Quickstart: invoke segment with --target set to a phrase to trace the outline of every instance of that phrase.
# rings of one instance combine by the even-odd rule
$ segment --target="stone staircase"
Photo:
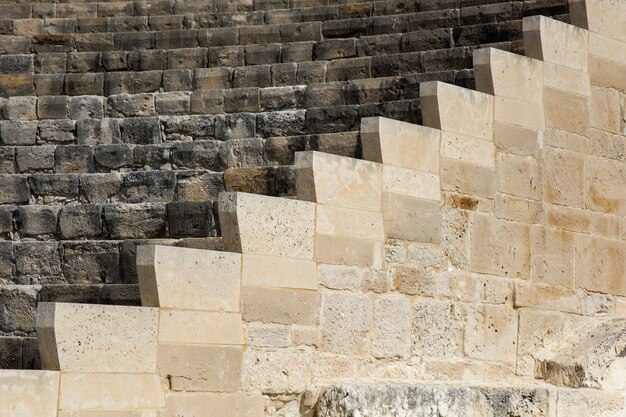
[[[105,15],[83,22],[72,18],[16,14],[7,30],[15,48],[62,55],[67,63],[97,43],[99,63],[109,47],[121,49],[127,63],[142,53],[166,47],[165,69],[128,68],[132,74],[162,72],[182,81],[180,68],[169,68],[171,50],[200,49],[201,34],[231,33],[216,30],[211,22],[245,22],[234,26],[239,54],[248,62],[248,45],[280,42],[280,57],[291,42],[282,36],[309,36],[287,20],[305,16],[330,16],[316,26],[320,40],[293,40],[311,44],[312,58],[324,47],[317,45],[343,38],[354,43],[358,57],[340,57],[325,64],[324,82],[299,87],[298,71],[291,92],[301,88],[304,105],[269,112],[261,104],[265,89],[234,84],[239,70],[286,63],[232,66],[228,84],[205,91],[218,91],[224,105],[215,116],[191,116],[191,104],[164,112],[172,100],[192,103],[200,68],[186,68],[190,83],[181,91],[106,91],[108,75],[131,73],[92,67],[94,72],[53,72],[59,91],[38,95],[37,76],[9,74],[0,84],[34,89],[6,99],[0,139],[14,159],[3,176],[3,270],[8,284],[0,289],[4,299],[2,364],[15,368],[46,368],[0,372],[0,417],[407,416],[624,416],[623,329],[626,326],[626,169],[624,165],[624,3],[572,1],[572,20],[578,27],[540,16],[524,18],[523,41],[473,51],[473,69],[418,72],[410,101],[388,96],[377,82],[389,81],[389,91],[402,89],[404,73],[427,68],[428,49],[402,61],[408,28],[430,18],[476,25],[489,15],[519,17],[537,10],[563,12],[563,4],[542,2],[472,5],[469,2],[439,2],[435,11],[402,1],[345,5],[261,2],[241,11],[219,2],[188,17],[178,1],[155,5],[164,18],[110,16],[117,9],[145,13],[146,3],[71,3],[61,7],[61,16],[93,7]],[[26,114],[55,113],[76,137],[46,142],[46,120],[20,120]],[[401,49],[392,53],[360,55],[364,42],[388,45],[382,28],[395,35]],[[241,93],[246,107],[225,115],[229,99]],[[375,59],[386,59],[395,82],[375,71]],[[195,61],[211,68],[211,46]],[[397,116],[407,101],[419,118]],[[351,68],[341,80],[329,79],[329,71]],[[7,144],[3,133],[30,140]],[[79,125],[91,130],[84,141],[78,140]],[[508,24],[493,16],[496,33]],[[318,107],[307,105],[319,87]],[[181,27],[151,32],[180,20]],[[386,108],[401,120],[383,119]],[[433,56],[460,49],[433,49]]]

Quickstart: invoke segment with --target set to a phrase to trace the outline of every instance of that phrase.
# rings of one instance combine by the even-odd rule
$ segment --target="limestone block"
[[[341,379],[357,379],[359,370],[358,368],[361,363],[359,359],[346,355],[339,355],[322,352],[316,352],[313,356],[313,360],[312,375],[314,383],[319,384],[324,384]]]
[[[543,132],[501,122],[495,120],[494,125],[494,140],[497,151],[523,156],[537,156],[539,151],[540,146],[543,140]]]
[[[544,133],[545,144],[553,147],[581,153],[588,153],[590,148],[590,142],[587,137],[556,129],[547,129]]]
[[[417,300],[414,304],[412,310],[412,355],[422,357],[450,357],[461,356],[463,339],[463,320],[464,312],[462,306],[450,302]]]
[[[293,325],[291,331],[291,342],[293,346],[307,346],[316,347],[316,348],[321,346],[321,336],[317,326],[301,326]]]
[[[319,297],[318,293],[314,291],[253,287],[242,287],[242,312],[244,321],[249,322],[261,322],[281,324],[313,324],[317,322]]]
[[[313,243],[315,212],[315,204],[310,202],[242,193],[222,193],[219,197],[219,203],[220,221],[225,247],[228,251],[274,256],[281,256],[302,259],[313,259]]]
[[[541,223],[543,208],[542,202],[498,193],[495,200],[495,212],[497,218],[521,222],[530,224]]]
[[[320,285],[330,289],[345,290],[366,291],[380,281],[386,281],[385,273],[383,272],[364,267],[339,265],[335,265],[319,263],[317,267]],[[382,282],[380,286],[385,286]]]
[[[240,314],[232,313],[161,309],[159,316],[159,333],[158,337],[159,343],[205,344],[229,345],[240,345],[244,343],[242,318]]]
[[[408,169],[391,166],[383,166],[383,191],[406,195],[422,199],[440,201],[440,184],[439,175],[422,171]]]
[[[420,83],[420,94],[422,106],[422,117],[425,125],[445,131],[484,139],[491,140],[493,124],[493,96],[436,81]]]
[[[550,310],[581,314],[581,299],[578,293],[570,288],[541,284],[529,283],[515,283],[515,290],[514,306],[517,308],[522,307],[530,307],[539,309]]]
[[[574,232],[590,233],[592,229],[593,217],[590,211],[556,205],[544,204],[546,224],[549,226]]]
[[[544,90],[544,101],[545,123],[546,128],[554,128],[585,136],[588,135],[590,124],[590,109],[588,97],[572,94],[546,87]]]
[[[410,347],[410,331],[409,327],[410,315],[410,305],[408,297],[397,295],[390,295],[375,299],[374,306],[374,333],[372,337],[372,355],[379,358],[386,357],[404,357],[408,355]]]
[[[613,240],[581,234],[576,237],[576,285],[589,290],[619,295],[626,295],[626,242],[623,241]]]
[[[517,313],[509,306],[482,305],[467,309],[463,344],[465,354],[471,358],[489,361],[493,360],[511,363],[515,363],[517,346]]]
[[[108,410],[104,411],[90,410],[80,410],[78,411],[60,411],[57,417],[160,417],[160,412],[156,410],[146,410],[134,411],[118,410],[114,411]]]
[[[497,182],[497,177],[494,169],[489,167],[445,158],[441,159],[441,190],[452,191],[469,195],[489,198],[493,198],[495,193]]]
[[[482,48],[474,51],[473,60],[477,90],[492,95],[509,98],[529,103],[542,104],[543,76],[543,65],[541,61],[493,48]]]
[[[573,288],[574,284],[575,270],[575,235],[567,231],[554,228],[544,227],[539,226],[532,229],[532,276],[533,280],[543,283],[565,287]]]
[[[442,132],[441,147],[441,156],[453,160],[459,160],[480,165],[491,167],[495,166],[494,158],[495,150],[494,142],[490,140],[483,140],[455,133],[446,132]]]
[[[38,307],[37,327],[42,364],[45,369],[79,372],[109,372],[142,373],[154,372],[156,363],[157,328],[158,310],[153,308],[63,303],[40,303]]]
[[[281,394],[287,392],[296,393],[303,392],[311,382],[312,360],[310,351],[297,349],[249,349],[244,353],[243,376],[243,385],[246,392],[260,391],[269,394]]]
[[[282,348],[290,347],[291,335],[289,326],[273,324],[257,323],[249,323],[247,327],[247,345],[257,347]]]
[[[611,132],[617,133],[621,133],[621,119],[620,98],[619,93],[615,90],[597,87],[591,87],[590,121],[591,127]]]
[[[615,40],[597,33],[589,32],[589,72],[592,84],[604,87],[611,87],[616,88],[622,91],[626,90],[626,81],[623,76],[626,65],[626,58],[623,57],[626,52],[626,43]]]
[[[585,171],[584,204],[586,208],[610,214],[615,214],[626,216],[626,169],[623,162],[612,161],[601,158],[587,158],[585,161]]]
[[[406,168],[436,173],[439,171],[439,151],[440,131],[422,126],[381,117],[361,118],[361,138],[363,158],[370,161]]]
[[[158,416],[163,417],[196,417],[204,415],[219,417],[264,417],[264,398],[260,395],[234,394],[185,393],[170,393],[166,397],[167,410]]]
[[[380,211],[382,175],[382,164],[317,152],[297,152],[295,156],[296,184],[298,197],[304,200],[344,207],[377,212]]]
[[[584,160],[581,154],[567,151],[549,148],[546,152],[544,162],[545,170],[544,174],[545,182],[543,195],[546,202],[576,207],[582,207],[584,194],[580,192],[582,191],[584,182]]]
[[[314,290],[317,289],[317,275],[315,262],[307,260],[281,257],[247,254],[242,255],[242,282],[244,286],[253,286],[304,289]]]
[[[243,353],[241,347],[227,346],[214,346],[175,344],[159,344],[158,371],[161,377],[168,380],[172,391],[219,392],[236,392],[241,390],[242,361]]]
[[[556,410],[556,417],[584,416],[587,417],[602,417],[606,416],[615,417],[619,417],[623,412],[625,404],[622,393],[615,391],[609,391],[593,389],[560,389],[557,391]]]
[[[552,19],[542,16],[532,16],[524,18],[523,23],[525,54],[529,57],[540,60],[569,67],[578,70],[586,71],[588,67],[589,37],[586,30]]]
[[[137,268],[143,305],[156,307],[201,310],[212,310],[239,311],[240,293],[241,255],[232,253],[163,246],[139,246],[137,250]]]
[[[441,213],[441,205],[440,201],[425,200],[404,195],[386,192],[383,195],[383,202],[382,213],[386,235],[390,238],[419,242],[432,243],[439,243],[441,240],[441,226],[442,222]]]
[[[333,236],[318,234],[316,237],[316,258],[318,262],[339,265],[348,265],[361,266],[379,269],[382,267],[383,254],[384,246],[382,241],[371,240],[352,238],[340,236]]]
[[[324,351],[335,353],[365,353],[369,351],[369,332],[373,324],[372,309],[372,301],[368,296],[347,292],[325,292],[322,294],[321,305],[320,324]]]
[[[494,97],[494,122],[499,122],[534,130],[544,130],[545,125],[544,108],[539,104],[535,104],[504,97]]]
[[[163,391],[159,377],[155,374],[94,373],[62,373],[60,383],[59,410],[127,410],[156,409],[165,407],[165,403]]]
[[[497,219],[478,213],[472,213],[470,217],[470,263],[469,267],[471,271],[516,278],[526,279],[530,278],[530,267],[531,255],[529,226],[525,224]]]
[[[357,210],[319,204],[317,208],[316,233],[325,235],[349,237],[381,241],[385,240],[385,233],[381,214],[367,211]]]
[[[591,87],[589,73],[584,71],[573,69],[569,67],[548,62],[544,62],[544,85],[551,88],[569,93],[580,94],[578,95],[589,96]]]
[[[2,370],[0,373],[0,402],[2,405],[0,408],[0,417],[53,417],[57,415],[57,408],[59,391],[59,373],[50,371],[12,370]]]
[[[536,200],[540,200],[542,192],[543,176],[542,168],[535,158],[519,156],[507,154],[498,154],[498,160],[499,190],[507,194]]]

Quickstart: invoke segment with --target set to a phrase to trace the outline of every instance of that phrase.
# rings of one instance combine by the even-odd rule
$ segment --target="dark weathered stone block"
[[[215,221],[213,217],[212,202],[207,202],[172,202],[167,205],[168,218],[170,237],[176,238],[185,237],[196,237],[217,236]]]
[[[144,203],[142,204],[121,204],[106,206],[104,210],[104,215],[106,227],[110,238],[115,239],[137,239],[162,237],[166,236],[166,207],[165,203]]]
[[[176,174],[172,171],[137,171],[126,174],[124,180],[124,187],[127,201],[131,203],[148,202],[166,202],[173,201],[175,197],[176,179]]]
[[[95,172],[95,167],[94,156],[92,147],[87,145],[75,145],[71,146],[57,146],[54,155],[54,161],[55,172],[73,173]]]
[[[129,119],[123,119],[120,123],[121,142],[135,144],[148,144],[161,143],[161,127],[158,118],[131,118]]]
[[[120,273],[119,246],[118,242],[107,242],[87,241],[85,242],[63,242],[63,272],[68,282],[73,283],[85,284],[90,283],[117,283],[121,281]]]

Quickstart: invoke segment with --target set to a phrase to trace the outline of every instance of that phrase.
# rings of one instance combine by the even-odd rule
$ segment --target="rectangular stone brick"
[[[7,417],[11,416],[45,417],[53,416],[57,414],[57,408],[59,392],[59,372],[45,371],[38,370],[34,371],[28,370],[1,370],[0,377],[3,382],[0,386],[0,399],[3,408],[2,415]]]
[[[554,128],[585,136],[587,136],[590,128],[590,106],[587,97],[567,93],[549,88],[544,88],[544,103],[546,128]]]
[[[296,324],[305,325],[317,323],[318,317],[319,294],[314,291],[253,287],[242,287],[242,312],[244,321],[249,322],[260,322],[282,324]]]
[[[385,233],[381,216],[379,213],[375,213],[364,211],[335,207],[328,205],[317,205],[316,233],[327,235],[351,237],[382,241],[385,239]]]
[[[159,343],[217,345],[244,345],[243,325],[240,314],[181,310],[161,309],[159,317]],[[203,328],[207,331],[197,331]]]
[[[435,174],[427,172],[396,167],[390,166],[383,166],[383,191],[410,196],[422,199],[440,201],[440,185],[439,176]]]
[[[236,394],[183,393],[171,393],[166,396],[167,408],[162,417],[189,417],[209,413],[216,416],[245,417],[262,417],[264,414],[264,400],[262,396],[258,395]]]
[[[578,235],[576,238],[576,281],[577,285],[588,290],[619,295],[626,295],[626,244],[622,241],[611,240],[587,235]]]
[[[502,97],[494,97],[494,121],[525,128],[533,130],[544,130],[546,124],[544,116],[544,108],[540,105],[520,101],[513,99]]]
[[[465,354],[471,358],[487,361],[499,361],[514,364],[516,359],[517,343],[517,312],[509,306],[501,306],[483,305],[467,309],[463,345]]]
[[[248,254],[242,255],[242,284],[245,286],[255,286],[317,290],[317,275],[315,262],[306,260]]]
[[[330,264],[364,266],[379,269],[382,267],[383,248],[383,242],[379,241],[338,236],[332,236],[316,234],[316,252],[318,261]]]
[[[483,140],[468,136],[456,133],[442,132],[441,143],[441,156],[453,160],[465,161],[469,163],[493,167],[495,166],[495,146],[493,141],[489,140]]]
[[[434,243],[439,243],[441,240],[441,227],[442,223],[441,204],[439,201],[426,200],[396,193],[383,192],[382,209],[382,214],[384,223],[384,227],[387,237],[392,238],[417,242]]]

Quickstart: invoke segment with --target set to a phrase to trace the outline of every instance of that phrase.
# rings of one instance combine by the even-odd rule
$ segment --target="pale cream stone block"
[[[94,373],[63,373],[61,376],[59,410],[79,410],[83,409],[100,410],[121,410],[156,409],[165,407],[164,395],[160,379],[157,374]]]
[[[203,416],[222,417],[264,417],[264,400],[261,395],[235,394],[190,393],[171,393],[166,396],[167,410],[162,413],[159,417],[199,417]]]
[[[440,184],[439,175],[431,173],[390,166],[383,166],[383,191],[406,195],[422,199],[439,201],[441,199],[440,192],[441,188]]]
[[[574,416],[597,417],[619,417],[624,414],[624,410],[625,404],[622,392],[607,389],[603,390],[593,389],[559,389],[556,407],[556,417],[570,417]],[[587,3],[594,3],[595,1]]]
[[[474,272],[486,273],[495,275],[526,279],[530,278],[530,262],[531,258],[530,243],[530,230],[528,225],[521,223],[492,218],[488,215],[473,212],[470,216],[470,270]]]
[[[293,325],[291,331],[291,342],[293,346],[306,346],[317,347],[321,346],[321,335],[318,326],[303,326]]]
[[[612,61],[622,65],[626,65],[626,40],[620,41],[604,35],[604,34],[593,32],[589,32],[589,51],[590,55],[606,60]]]
[[[626,42],[626,29],[623,23],[623,16],[626,15],[626,5],[621,1],[601,0],[592,1],[584,0],[569,0],[571,21],[577,26],[585,28],[597,33],[601,33],[621,41]]]
[[[328,235],[349,237],[382,241],[385,239],[385,231],[383,225],[382,216],[378,213],[319,204],[317,207],[317,212],[316,233],[321,234]]]
[[[385,192],[383,195],[383,216],[385,232],[389,238],[428,243],[439,243],[441,240],[441,209],[442,203],[438,201],[426,200],[399,194]]]
[[[18,370],[1,370],[0,375],[0,417],[53,417],[57,415],[57,409],[59,389],[59,372],[46,371]]]
[[[347,292],[327,292],[322,292],[320,322],[320,327],[322,334],[323,351],[347,354],[356,353],[369,353],[369,332],[373,324],[372,307],[372,302],[369,296]]]
[[[581,300],[578,294],[570,288],[534,283],[515,283],[515,296],[514,305],[516,308],[525,307],[531,307],[539,309],[559,311],[572,313],[581,314]]]
[[[244,286],[252,286],[309,289],[313,290],[317,289],[317,282],[316,265],[314,261],[299,259],[248,254],[244,254],[242,258],[242,281]]]
[[[589,57],[589,73],[592,86],[593,85],[604,87],[615,88],[621,91],[626,91],[626,79],[623,75],[626,70],[626,65],[607,58],[601,57],[591,54]]]
[[[344,207],[379,212],[381,200],[382,164],[317,152],[297,152],[295,156],[296,184],[298,197],[303,200]]]
[[[339,380],[355,379],[358,378],[358,368],[360,361],[356,358],[352,356],[335,354],[322,352],[316,352],[313,357],[312,376],[314,383],[327,385]]]
[[[588,31],[553,19],[542,16],[532,16],[524,18],[523,23],[525,53],[528,57],[569,67],[578,70],[586,71],[588,67],[589,39]]]
[[[593,291],[621,295],[626,295],[626,242],[619,240],[612,240],[586,235],[578,235],[576,241],[576,282],[577,286]]]
[[[587,137],[556,129],[546,129],[544,136],[545,138],[545,144],[555,148],[559,148],[585,154],[589,152],[590,146],[589,140]]]
[[[340,265],[318,263],[318,274],[320,285],[330,289],[343,290],[365,291],[369,290],[372,284],[384,279],[385,274],[384,272],[364,267]]]
[[[372,355],[377,358],[404,357],[409,354],[410,344],[410,307],[409,298],[399,295],[389,295],[381,297],[375,299],[374,306],[374,333],[372,339]]]
[[[537,156],[543,143],[543,132],[538,130],[533,130],[510,124],[496,121],[494,124],[494,139],[495,145],[498,151],[523,156]]]
[[[593,217],[590,211],[564,206],[544,204],[546,224],[548,225],[557,228],[575,232],[589,233],[592,226]]]
[[[462,305],[449,302],[417,300],[413,306],[412,317],[412,356],[427,357],[458,357],[462,356],[464,310]]]
[[[422,114],[424,125],[450,132],[491,140],[492,137],[493,125],[493,97],[487,94],[440,82],[439,81],[420,83],[420,95],[422,106]]]
[[[527,103],[513,99],[502,97],[494,97],[494,121],[508,124],[534,130],[544,130],[545,126],[544,111],[543,107],[538,104]]]
[[[139,246],[137,250],[137,268],[143,305],[167,308],[176,308],[185,309],[239,311],[241,272],[241,255],[232,253],[173,247],[169,246]]]
[[[620,133],[621,129],[621,115],[620,98],[619,93],[615,90],[597,87],[592,87],[591,92],[590,119],[591,127],[614,133]]]
[[[280,348],[285,348],[290,346],[291,336],[289,326],[283,325],[259,323],[249,323],[247,327],[247,345],[257,347]]]
[[[546,128],[553,128],[563,130],[580,135],[587,136],[589,132],[590,107],[588,97],[572,94],[549,88],[544,88],[544,101],[545,123]]]
[[[159,319],[159,343],[205,344],[234,345],[243,345],[244,341],[243,334],[243,326],[241,315],[237,313],[227,313],[186,310],[179,310],[161,309]]]
[[[379,241],[318,234],[316,237],[316,253],[318,262],[340,265],[348,265],[363,266],[378,269],[382,268],[383,248],[383,242]]]
[[[423,362],[425,376],[421,378],[438,381],[463,381],[470,384],[483,383],[505,382],[510,384],[514,370],[510,364],[501,362],[488,362],[469,359],[441,359],[437,358],[433,359],[429,358]]]
[[[515,363],[517,342],[517,314],[515,310],[508,306],[481,305],[473,307],[468,307],[467,312],[464,335],[464,352],[468,357],[487,361],[497,361],[509,363]]]
[[[533,224],[538,223],[541,221],[543,209],[541,202],[536,200],[529,200],[524,198],[498,193],[496,196],[495,203],[496,217],[509,220]]]
[[[220,221],[225,247],[228,251],[274,256],[280,256],[303,259],[313,259],[313,241],[315,218],[315,204],[305,201],[265,196],[243,193],[222,193],[219,197],[219,203]]]
[[[312,324],[317,322],[318,314],[319,295],[316,291],[296,290],[254,287],[242,287],[242,305],[243,319],[247,322],[261,322],[283,324]]]
[[[57,417],[161,417],[160,411],[152,410],[142,410],[136,411],[118,410],[114,411],[110,410],[103,411],[93,410],[81,410],[77,411],[60,411]]]
[[[438,173],[439,169],[439,153],[440,131],[435,129],[382,117],[370,117],[361,119],[361,137],[363,156],[365,160],[406,168]]]
[[[157,329],[158,309],[152,308],[63,303],[40,303],[38,307],[37,327],[42,364],[45,369],[78,372],[106,372],[147,373],[155,371],[156,361]]]
[[[573,288],[575,275],[575,234],[564,230],[540,226],[537,226],[532,228],[532,242],[533,246],[532,251],[532,270],[533,280],[547,284],[557,285],[563,287]]]
[[[161,377],[169,381],[171,391],[233,392],[241,391],[242,360],[243,352],[241,347],[227,346],[214,346],[171,344],[159,344],[159,361],[158,366]]]
[[[455,133],[442,132],[441,153],[442,156],[453,160],[459,160],[471,163],[493,167],[495,166],[495,146],[493,140],[484,140]]]
[[[474,50],[473,59],[477,90],[492,95],[510,98],[525,102],[537,104],[542,104],[543,76],[543,62],[527,57],[493,48],[482,48]]]
[[[615,134],[605,131],[591,128],[589,133],[590,153],[594,155],[619,161],[623,161],[626,154],[626,135],[619,134]]]
[[[545,167],[544,176],[545,182],[543,195],[546,202],[576,207],[582,207],[584,194],[580,192],[582,191],[584,183],[584,160],[583,156],[577,153],[561,150],[548,148],[545,155],[544,163]]]
[[[500,153],[498,157],[499,190],[507,194],[529,199],[540,200],[542,195],[542,191],[543,175],[542,168],[535,158]]]
[[[312,357],[310,350],[290,349],[255,349],[247,349],[244,355],[243,372],[243,382],[245,392],[262,392],[266,394],[300,393],[306,390],[312,379]]]
[[[587,158],[585,161],[585,190],[584,195],[585,207],[592,210],[612,214],[616,214],[626,216],[626,168],[623,162],[613,161],[600,158]]]
[[[590,80],[589,73],[581,70],[577,70],[561,65],[556,64],[549,62],[544,62],[544,84],[549,87],[566,92],[586,96],[590,96]]]

